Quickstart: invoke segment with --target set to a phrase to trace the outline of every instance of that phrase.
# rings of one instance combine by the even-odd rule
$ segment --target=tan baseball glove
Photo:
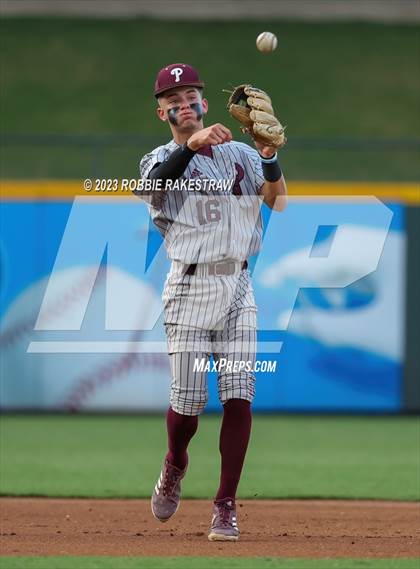
[[[247,133],[256,141],[271,146],[278,148],[284,146],[287,140],[284,135],[285,127],[282,126],[274,113],[270,97],[263,91],[248,84],[244,84],[236,87],[229,97],[227,108],[231,116],[243,124],[242,132]]]

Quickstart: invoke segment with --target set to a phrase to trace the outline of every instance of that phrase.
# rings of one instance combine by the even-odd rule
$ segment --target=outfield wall
[[[349,0],[258,0],[228,0],[208,2],[193,0],[120,0],[62,0],[55,2],[48,0],[2,0],[0,12],[3,16],[41,16],[119,18],[148,17],[183,20],[195,19],[200,20],[251,20],[287,19],[313,21],[348,21],[413,22],[420,21],[420,6],[417,0],[365,0],[361,1]]]
[[[156,411],[166,409],[169,389],[169,369],[162,319],[161,291],[169,265],[160,236],[151,224],[145,204],[130,195],[102,195],[84,192],[82,181],[2,181],[1,302],[1,405],[3,409]],[[275,361],[275,373],[258,373],[255,410],[311,412],[402,412],[410,407],[404,398],[415,379],[404,374],[406,314],[407,209],[418,201],[418,184],[402,183],[377,184],[289,182],[290,204],[285,213],[272,215],[264,206],[263,213],[267,230],[261,255],[249,261],[259,313],[259,359]],[[210,373],[209,411],[219,409],[215,375]],[[343,282],[343,274],[351,285],[324,287],[321,283]],[[46,309],[45,296],[48,283],[54,292]],[[319,266],[308,262],[315,257],[326,260]],[[110,306],[107,294],[112,289],[115,302]],[[380,248],[374,271],[371,262]]]

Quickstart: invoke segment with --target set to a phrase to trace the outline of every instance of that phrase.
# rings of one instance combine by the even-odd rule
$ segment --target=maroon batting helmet
[[[190,86],[204,88],[204,83],[199,78],[198,72],[190,65],[181,63],[176,63],[165,67],[160,70],[155,81],[154,92],[155,97],[170,89],[182,86]]]

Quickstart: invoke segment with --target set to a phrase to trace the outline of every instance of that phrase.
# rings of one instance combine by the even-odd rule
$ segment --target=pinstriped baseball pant
[[[252,402],[255,392],[255,377],[252,370],[254,366],[256,346],[256,309],[250,276],[247,270],[242,270],[239,275],[198,277],[194,275],[169,275],[165,287],[163,298],[165,306],[165,325],[168,341],[168,349],[171,365],[171,385],[170,404],[173,410],[183,415],[197,415],[202,412],[208,399],[207,373],[205,369],[193,369],[198,362],[208,362],[213,355],[214,362],[224,364],[218,372],[218,392],[220,401],[224,403],[230,399],[243,399]],[[238,362],[247,362],[247,369],[238,369]]]

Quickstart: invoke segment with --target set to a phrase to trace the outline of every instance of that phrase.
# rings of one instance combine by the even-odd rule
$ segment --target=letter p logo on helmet
[[[170,71],[171,75],[175,75],[175,83],[178,83],[180,80],[181,76],[183,73],[183,69],[178,67],[174,68]]]

